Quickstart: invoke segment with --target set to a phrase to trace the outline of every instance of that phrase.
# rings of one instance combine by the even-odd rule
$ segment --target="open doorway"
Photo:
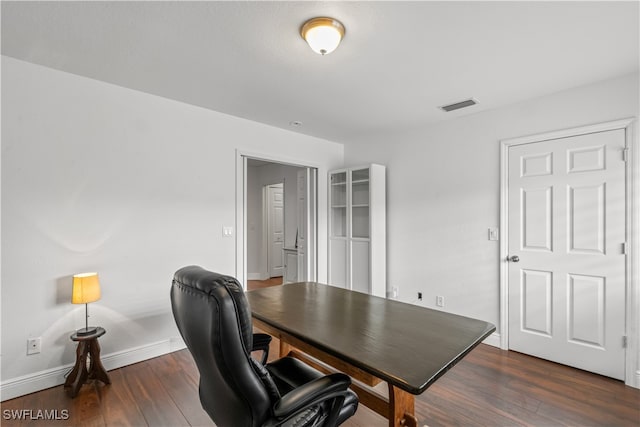
[[[255,208],[248,210],[247,215],[249,233],[247,237],[248,248],[255,249],[249,252],[257,255],[256,259],[248,258],[250,268],[247,283],[247,289],[250,290],[283,284],[284,269],[285,227],[284,181],[274,184],[267,184],[262,187],[261,200],[255,200],[256,193],[252,192],[247,195]],[[248,164],[248,186],[254,186],[261,182],[262,170],[253,168],[269,166],[268,162],[264,164],[251,160]],[[257,224],[262,223],[262,238],[260,241]]]
[[[311,168],[246,157],[243,162],[245,171],[244,201],[245,261],[247,290],[303,280],[315,280],[315,232],[316,228],[315,169]]]

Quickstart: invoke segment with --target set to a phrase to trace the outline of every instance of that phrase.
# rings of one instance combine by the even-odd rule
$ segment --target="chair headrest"
[[[243,292],[243,288],[240,284],[234,277],[220,274],[206,270],[199,266],[188,266],[180,269],[174,274],[174,280],[185,287],[190,288],[209,294],[218,287],[222,286],[226,287],[232,292]]]
[[[233,277],[206,270],[199,266],[189,266],[179,269],[174,275],[173,282],[172,301],[175,318],[177,314],[176,308],[181,306],[184,314],[177,316],[184,319],[193,317],[200,319],[208,313],[195,313],[187,301],[192,296],[203,295],[219,306],[224,318],[239,326],[242,341],[247,349],[252,349],[252,320],[250,307],[241,284]],[[178,292],[183,297],[179,297],[174,291]]]

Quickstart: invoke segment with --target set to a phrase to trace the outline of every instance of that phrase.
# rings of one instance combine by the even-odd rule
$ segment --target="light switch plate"
[[[223,236],[226,237],[231,237],[233,234],[233,227],[231,226],[224,226],[223,229]]]
[[[495,241],[499,240],[499,236],[498,229],[497,227],[493,227],[488,229],[488,239],[491,241]]]

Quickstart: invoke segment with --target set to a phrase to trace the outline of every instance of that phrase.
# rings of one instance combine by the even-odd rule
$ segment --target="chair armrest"
[[[274,406],[274,414],[277,419],[285,418],[300,411],[306,407],[318,404],[328,399],[347,396],[345,393],[351,383],[351,379],[346,375],[341,373],[336,373],[318,378],[295,389],[284,395]]]
[[[269,352],[269,348],[272,338],[270,335],[262,333],[254,333],[253,336],[253,346],[251,351],[263,351],[261,362],[264,366],[268,358]]]

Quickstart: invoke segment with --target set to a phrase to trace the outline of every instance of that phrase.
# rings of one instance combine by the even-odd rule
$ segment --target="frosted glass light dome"
[[[322,18],[314,18],[306,22],[301,29],[301,35],[308,43],[312,50],[321,55],[325,55],[334,51],[340,43],[345,31],[344,26],[338,21],[332,18],[320,17]]]

